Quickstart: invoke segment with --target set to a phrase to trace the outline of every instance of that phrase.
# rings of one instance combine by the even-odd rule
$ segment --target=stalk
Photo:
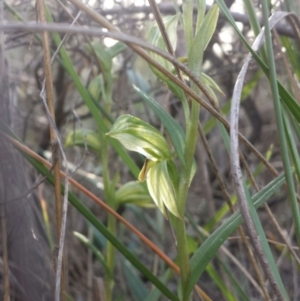
[[[185,212],[185,208],[187,197],[188,189],[190,182],[191,175],[194,158],[194,155],[196,147],[198,127],[198,121],[199,117],[200,105],[193,100],[191,110],[191,120],[189,128],[187,130],[187,137],[185,155],[185,160],[186,164],[184,168],[185,168],[183,175],[180,180],[179,195],[178,193],[179,215],[184,216]],[[182,301],[190,301],[190,295],[187,295],[186,292],[187,287],[190,276],[190,270],[188,252],[187,248],[186,233],[185,223],[184,219],[177,219],[176,227],[177,243],[179,263],[181,279]]]
[[[106,261],[110,272],[113,273],[115,262],[115,248],[109,241],[107,244],[107,248]],[[106,271],[105,276],[105,300],[108,301],[112,300],[113,280],[112,276],[108,273]],[[112,215],[108,215],[108,224],[107,229],[108,227],[109,232],[115,235],[116,231],[116,219]]]
[[[100,156],[102,165],[102,172],[104,184],[104,196],[107,203],[113,210],[116,210],[115,197],[115,188],[113,183],[110,178],[109,167],[109,150],[110,146],[109,144],[108,137],[101,133],[100,137],[102,145],[101,152]],[[106,261],[108,268],[109,272],[105,272],[104,278],[105,292],[105,301],[112,301],[112,293],[114,284],[112,275],[114,270],[115,262],[115,247],[109,242],[107,242],[106,255]],[[110,116],[111,110],[112,99],[111,96],[111,91],[112,87],[109,79],[103,78],[106,82],[107,86],[102,85],[102,90],[103,96],[102,96],[104,108],[106,113],[107,111]],[[116,226],[117,224],[116,219],[113,215],[108,215],[108,220],[107,227],[110,233],[114,235],[116,234]],[[106,118],[104,121],[108,128],[110,127],[110,122]]]

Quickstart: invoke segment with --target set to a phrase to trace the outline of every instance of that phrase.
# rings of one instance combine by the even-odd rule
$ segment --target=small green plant
[[[108,135],[118,140],[129,150],[138,152],[146,157],[144,165],[139,175],[140,182],[146,179],[148,189],[155,203],[165,217],[172,215],[171,219],[175,229],[177,240],[178,259],[181,279],[180,293],[182,301],[190,301],[191,290],[189,290],[190,269],[188,253],[188,246],[184,220],[186,201],[189,186],[195,172],[194,155],[198,133],[198,125],[200,106],[195,101],[190,102],[186,95],[156,68],[152,67],[153,72],[160,79],[172,90],[177,91],[176,95],[179,96],[185,110],[186,134],[182,135],[182,130],[179,131],[181,137],[179,147],[175,138],[176,144],[173,145],[178,156],[181,160],[180,173],[173,159],[167,143],[159,131],[143,121],[133,116],[123,115],[117,119]],[[193,1],[187,1],[183,6],[183,25],[185,33],[188,56],[187,59],[190,70],[196,74],[198,78],[209,91],[217,103],[217,99],[211,87],[219,89],[213,80],[202,72],[202,66],[203,54],[214,32],[218,17],[218,8],[215,4],[205,16],[205,1],[198,1],[198,8],[197,25],[194,32],[192,21],[193,17]],[[165,50],[167,49],[166,43],[170,43],[172,49],[176,47],[177,38],[176,31],[179,15],[171,17],[166,17],[160,25],[165,27],[171,41],[166,41],[161,34],[159,27],[156,23],[151,27],[148,36],[148,41],[152,44]],[[173,66],[168,61],[154,54],[150,55],[168,70],[172,72]],[[169,128],[169,136],[174,136],[172,132],[177,127]],[[192,83],[193,90],[199,94],[199,89]],[[166,123],[172,119],[162,118],[162,122]]]
[[[104,46],[96,39],[84,45],[84,49],[97,63],[92,69],[98,71],[90,81],[86,88],[75,69],[58,33],[53,33],[53,40],[60,49],[60,61],[92,116],[96,129],[75,129],[68,134],[65,140],[65,147],[84,146],[96,153],[101,169],[104,203],[70,178],[73,184],[109,212],[105,225],[72,193],[68,192],[68,199],[87,221],[89,232],[88,238],[80,233],[74,234],[94,255],[103,268],[105,301],[110,301],[115,299],[116,249],[121,253],[121,267],[133,299],[137,301],[154,301],[159,300],[190,301],[194,290],[206,301],[212,300],[197,284],[205,270],[226,300],[251,300],[244,288],[244,281],[235,277],[230,265],[225,262],[218,252],[218,249],[231,256],[224,243],[237,229],[256,277],[244,270],[244,274],[263,300],[288,300],[292,294],[287,291],[258,214],[256,208],[263,206],[278,233],[286,245],[282,254],[293,264],[300,265],[300,260],[266,204],[268,199],[286,183],[296,237],[299,245],[300,229],[299,207],[296,193],[300,177],[300,161],[297,149],[300,136],[300,106],[296,99],[299,92],[297,87],[300,76],[297,42],[286,37],[277,38],[277,43],[282,44],[293,69],[289,77],[290,86],[284,88],[276,74],[268,19],[269,15],[267,1],[262,1],[266,32],[262,33],[252,2],[248,0],[244,2],[256,40],[252,48],[233,19],[223,0],[216,0],[207,12],[205,0],[183,0],[182,13],[174,0],[176,14],[162,18],[155,8],[155,1],[149,0],[154,12],[155,20],[148,31],[147,40],[151,47],[144,42],[122,34],[104,18],[78,0],[68,0],[79,9],[83,10],[94,20],[113,33],[115,38],[122,41],[111,47]],[[180,101],[184,117],[183,127],[150,95],[148,83],[133,88],[135,92],[161,121],[161,131],[143,120],[127,114],[115,117],[113,98],[115,79],[113,72],[113,59],[128,47],[147,61],[156,78],[166,86]],[[187,198],[196,169],[195,151],[199,133],[204,146],[207,142],[204,134],[210,133],[216,124],[223,140],[219,143],[231,156],[234,191],[228,192],[208,147],[205,148],[221,188],[223,197],[227,203],[213,213],[208,222],[202,229],[187,212]],[[263,73],[270,82],[273,98],[284,173],[280,175],[269,162],[272,151],[263,156],[238,131],[238,107],[240,102],[249,96],[258,83]],[[203,66],[204,52],[215,31],[220,9],[250,53],[237,79],[232,98],[225,106],[219,106],[218,96],[222,91],[211,77],[204,73]],[[124,206],[138,216],[142,211],[146,221],[155,234],[161,235],[164,217],[168,219],[174,231],[177,251],[176,262],[178,266],[141,233],[116,212]],[[137,256],[138,251],[124,245],[118,237],[118,220],[133,232],[164,261],[158,277],[148,269]],[[118,171],[110,168],[112,151],[127,167],[134,179],[125,184]],[[238,141],[243,143],[261,160],[252,173],[238,145]],[[184,31],[186,50],[186,56],[179,58],[174,57],[177,40],[177,29],[179,25]],[[267,167],[276,178],[260,190],[255,179],[263,171],[263,166]],[[44,166],[27,153],[26,158],[53,184],[56,179]],[[252,54],[260,68],[244,86],[245,74]],[[212,114],[203,128],[199,120],[201,105]],[[144,158],[144,164],[140,169],[126,150],[139,153]],[[154,208],[158,208],[155,223],[147,214],[146,208]],[[171,279],[178,284],[176,293],[170,290],[166,282]],[[136,269],[154,285],[151,290],[145,285]],[[282,14],[277,18],[276,13],[270,20],[270,27],[288,14]],[[251,246],[241,227],[242,223],[248,229]],[[218,262],[223,275],[214,267],[213,258]],[[265,33],[267,49],[259,50],[264,38]],[[231,125],[224,117],[231,109]],[[187,222],[194,232],[193,238],[186,229]],[[12,134],[0,121],[1,131]],[[90,35],[109,34],[95,30]],[[178,281],[172,273],[171,269],[180,276]],[[287,6],[292,8],[292,1],[285,1]],[[235,211],[235,203],[240,205],[240,211]],[[244,174],[240,173],[240,162],[242,162]],[[299,20],[293,15],[295,27]],[[50,12],[47,21],[52,22]],[[240,267],[240,263],[234,257],[234,261]],[[66,188],[61,184],[62,193]],[[282,251],[282,245],[277,250]]]

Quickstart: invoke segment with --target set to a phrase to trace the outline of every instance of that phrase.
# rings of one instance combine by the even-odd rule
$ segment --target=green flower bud
[[[134,204],[143,207],[153,207],[154,205],[150,196],[146,188],[139,182],[135,181],[132,181],[127,183],[120,187],[116,193],[115,197],[118,204]]]
[[[99,134],[91,130],[86,129],[82,130],[80,129],[76,129],[76,130],[69,133],[66,138],[65,142],[65,146],[68,147],[76,145],[80,146],[84,146],[86,142],[87,147],[92,149],[96,151],[100,151],[101,147],[101,145],[99,139]]]

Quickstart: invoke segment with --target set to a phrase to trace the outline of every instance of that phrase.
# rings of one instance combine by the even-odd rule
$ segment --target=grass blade
[[[134,300],[138,301],[143,300],[147,297],[148,293],[148,289],[146,287],[144,283],[138,276],[136,272],[133,267],[128,260],[124,259],[123,258],[122,263],[123,269],[126,282]]]
[[[102,254],[92,242],[85,236],[80,233],[76,232],[74,232],[74,236],[78,238],[80,241],[81,242],[92,251],[94,255],[97,259],[103,266],[107,273],[111,275],[109,276],[112,277],[111,271],[110,270],[106,263],[104,256]]]
[[[279,287],[281,293],[285,300],[289,300],[289,298],[284,286],[280,275],[275,261],[269,245],[263,228],[258,215],[255,207],[253,204],[253,200],[252,200],[248,189],[245,182],[244,183],[244,190],[245,192],[249,210],[255,226],[257,232],[260,238],[260,241],[262,245],[263,250],[267,258],[268,262],[269,265],[273,275]]]
[[[280,146],[281,152],[288,189],[289,196],[292,208],[293,218],[295,225],[295,227],[298,244],[300,244],[300,214],[298,205],[296,195],[292,173],[290,167],[290,161],[288,153],[287,140],[285,133],[284,127],[282,107],[280,100],[279,90],[277,76],[276,71],[275,60],[273,50],[272,40],[268,18],[269,12],[267,1],[263,0],[262,3],[264,20],[265,28],[265,34],[267,50],[268,57],[270,69],[270,80],[272,93],[273,95],[274,107],[276,118],[276,122],[279,135]],[[298,108],[299,106],[297,102]],[[298,112],[300,113],[300,109]]]
[[[201,275],[210,261],[215,255],[220,246],[221,246],[231,233],[236,230],[238,226],[242,224],[242,218],[239,211],[234,214],[227,220],[215,231],[209,236],[195,253],[192,257],[190,261],[191,271],[191,275],[189,283],[188,288],[191,291]],[[252,200],[255,208],[257,208],[267,201],[283,184],[285,182],[285,178],[284,173],[270,183],[259,192],[253,196]]]

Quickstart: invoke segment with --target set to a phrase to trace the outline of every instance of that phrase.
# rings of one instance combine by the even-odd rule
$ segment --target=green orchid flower
[[[118,140],[128,150],[137,152],[146,157],[145,163],[139,175],[139,181],[146,181],[149,192],[154,202],[166,218],[167,216],[166,209],[179,218],[183,218],[178,214],[177,201],[178,173],[176,166],[171,158],[171,153],[168,145],[165,139],[157,129],[140,119],[130,115],[122,115],[115,122],[111,130],[107,135]]]

